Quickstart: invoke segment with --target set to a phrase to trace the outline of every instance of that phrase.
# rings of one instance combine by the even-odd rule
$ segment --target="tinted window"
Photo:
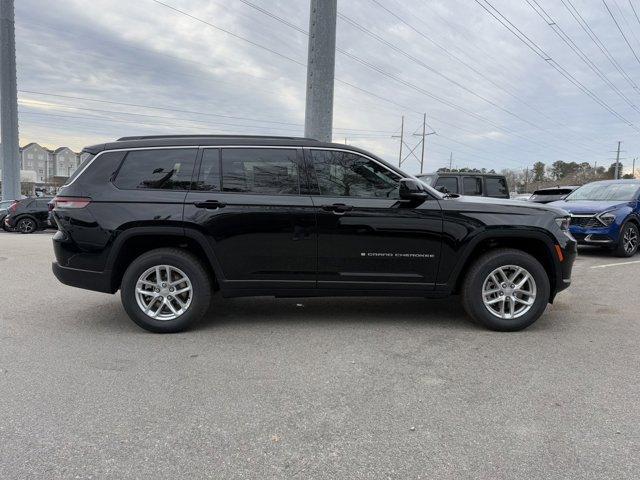
[[[215,191],[219,191],[221,187],[220,162],[220,153],[219,149],[204,149],[203,156],[198,179],[194,187],[196,190]]]
[[[482,179],[478,177],[463,177],[463,195],[482,196]]]
[[[399,176],[380,164],[357,154],[340,151],[310,150],[321,195],[375,198],[399,198]]]
[[[458,185],[456,177],[439,177],[435,185],[436,188],[443,187],[450,193],[458,193]]]
[[[222,149],[222,190],[229,192],[239,192],[269,194],[299,194],[298,165],[298,153],[296,149],[238,148],[238,149]]]
[[[508,189],[505,178],[495,177],[488,177],[485,179],[487,194],[489,196],[508,196]]]
[[[127,154],[114,182],[117,187],[123,189],[154,189],[177,190],[186,190],[190,187],[197,149],[159,149],[157,150],[146,150],[132,151]]]

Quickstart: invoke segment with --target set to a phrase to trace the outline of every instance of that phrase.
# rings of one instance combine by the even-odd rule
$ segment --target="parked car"
[[[4,220],[6,216],[8,213],[8,209],[12,204],[16,202],[15,200],[2,200],[4,201],[0,201],[0,224],[6,232],[7,231],[12,231],[12,229],[6,225],[5,226]]]
[[[171,137],[130,137],[84,149],[90,155],[59,191],[53,212],[59,229],[53,238],[55,258],[53,273],[64,284],[113,294],[120,289],[123,306],[134,322],[152,332],[173,332],[186,329],[207,312],[214,289],[226,297],[270,295],[281,297],[354,296],[399,296],[440,297],[459,293],[469,315],[489,328],[506,331],[521,330],[535,321],[559,292],[569,286],[577,244],[568,232],[568,214],[561,209],[523,202],[443,194],[366,151],[354,147],[290,137],[175,136]]]
[[[48,202],[53,199],[49,197],[38,197],[36,198],[28,198],[17,201],[9,206],[7,214],[4,219],[4,225],[8,228],[19,232],[25,234],[33,233],[38,230],[42,230],[48,227]]]
[[[563,200],[549,204],[567,210],[571,215],[570,231],[580,244],[604,246],[613,250],[620,257],[630,257],[637,253],[640,240],[640,208],[639,204],[640,190],[640,180],[610,180],[589,183],[577,189]]]
[[[416,175],[419,179],[428,185],[444,193],[460,194],[468,196],[479,196],[509,199],[510,197],[508,185],[505,177],[497,174],[488,174],[468,172],[437,172],[439,173],[422,174]]]
[[[568,195],[578,188],[578,186],[557,186],[537,190],[529,197],[529,201],[540,203],[551,203],[551,202],[565,199]]]

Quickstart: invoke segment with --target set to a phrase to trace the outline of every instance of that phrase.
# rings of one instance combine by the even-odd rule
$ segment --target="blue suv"
[[[551,203],[551,205],[562,208],[571,214],[570,231],[579,244],[590,245],[597,245],[610,248],[620,257],[631,257],[637,252],[640,241],[640,180],[609,180],[589,183],[577,189],[563,200]]]

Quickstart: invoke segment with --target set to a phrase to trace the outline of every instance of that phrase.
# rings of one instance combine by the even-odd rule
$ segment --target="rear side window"
[[[188,190],[190,186],[194,167],[197,149],[159,149],[157,150],[144,150],[130,151],[126,156],[118,172],[114,183],[118,188],[128,190],[143,189]]]
[[[482,179],[479,177],[463,177],[463,195],[479,196],[483,195],[482,194]]]
[[[487,194],[489,196],[508,196],[508,189],[506,181],[504,178],[496,177],[488,177],[485,179]]]
[[[81,174],[88,164],[92,161],[95,156],[96,155],[90,154],[86,156],[86,157],[78,167],[67,180],[63,186],[69,185],[70,184]]]
[[[297,149],[237,148],[231,149],[227,148],[221,150],[222,191],[228,192],[255,193],[272,195],[299,194],[298,153]],[[206,167],[203,158],[203,169]]]
[[[458,193],[458,183],[456,177],[448,177],[439,177],[436,182],[435,186],[436,188],[443,187],[450,193]]]

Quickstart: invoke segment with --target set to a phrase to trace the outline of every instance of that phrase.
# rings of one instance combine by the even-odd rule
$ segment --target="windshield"
[[[629,201],[634,200],[639,189],[639,185],[634,183],[612,183],[608,184],[596,183],[592,183],[583,186],[577,189],[564,200],[569,201]]]

